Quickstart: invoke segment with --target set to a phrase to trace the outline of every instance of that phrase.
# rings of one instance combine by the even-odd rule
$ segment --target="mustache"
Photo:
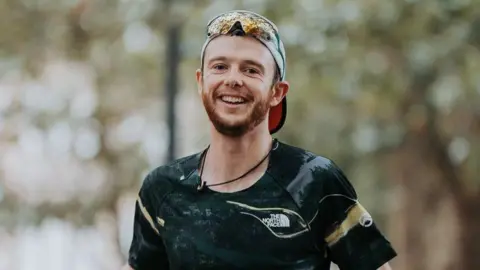
[[[223,89],[220,89],[213,91],[212,96],[214,98],[218,98],[222,96],[237,96],[249,101],[254,99],[254,95],[252,95],[249,91],[229,90]]]

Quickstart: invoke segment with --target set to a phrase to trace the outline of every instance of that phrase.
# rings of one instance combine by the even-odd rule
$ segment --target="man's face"
[[[205,52],[203,71],[197,70],[197,79],[199,91],[207,113],[216,130],[222,134],[233,137],[241,136],[252,130],[263,122],[268,126],[266,119],[270,108],[279,104],[288,90],[288,84],[284,82],[273,84],[276,66],[274,59],[268,49],[258,41],[250,37],[222,36],[216,38],[209,43]]]

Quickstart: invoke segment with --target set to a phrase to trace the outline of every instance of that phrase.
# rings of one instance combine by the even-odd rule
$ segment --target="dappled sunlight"
[[[345,170],[364,202],[400,254],[393,264],[397,270],[459,269],[458,264],[475,265],[480,237],[480,218],[475,212],[480,202],[480,31],[479,3],[475,1],[400,1],[310,0],[288,1],[249,0],[159,1],[148,0],[134,1],[34,1],[0,1],[0,158],[0,270],[68,269],[117,270],[125,263],[133,232],[133,216],[138,190],[147,172],[168,162],[169,138],[167,86],[168,73],[167,28],[172,22],[181,22],[179,77],[175,103],[176,137],[175,156],[180,157],[200,151],[208,144],[209,123],[198,94],[195,76],[205,32],[205,23],[216,14],[235,8],[252,10],[267,15],[278,25],[287,53],[286,77],[291,87],[288,94],[288,117],[278,139],[333,159]]]
[[[116,247],[115,236],[108,231],[115,231],[114,227],[116,224],[104,218],[99,218],[95,227],[77,227],[70,223],[59,219],[49,218],[43,221],[39,226],[20,226],[15,229],[13,233],[0,232],[0,255],[2,259],[0,265],[1,269],[16,269],[20,270],[37,269],[87,269],[110,270],[119,269],[121,265],[121,257],[115,253]]]

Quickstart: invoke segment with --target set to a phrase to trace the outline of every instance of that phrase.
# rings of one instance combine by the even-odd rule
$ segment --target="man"
[[[340,169],[328,159],[272,139],[272,135],[282,127],[286,116],[286,95],[290,86],[285,80],[285,52],[275,25],[260,15],[245,11],[232,11],[215,17],[207,26],[207,39],[201,53],[201,67],[196,73],[198,90],[211,123],[211,144],[204,151],[181,159],[152,171],[143,182],[136,205],[133,239],[129,255],[129,267],[136,270],[157,269],[329,269],[332,261],[345,270],[390,269],[387,262],[397,255],[389,243],[377,228],[371,217],[358,201],[355,190]]]

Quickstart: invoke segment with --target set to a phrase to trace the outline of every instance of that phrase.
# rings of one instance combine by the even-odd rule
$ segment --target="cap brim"
[[[270,134],[273,134],[277,132],[281,129],[285,122],[287,113],[287,104],[286,97],[284,97],[281,103],[278,105],[270,109],[269,118],[269,126]]]

